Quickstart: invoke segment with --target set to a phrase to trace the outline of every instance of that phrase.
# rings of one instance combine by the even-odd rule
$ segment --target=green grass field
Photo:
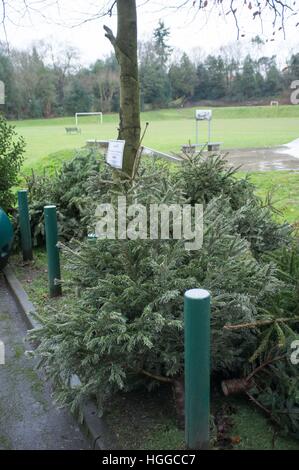
[[[272,205],[280,212],[274,216],[278,221],[283,222],[286,220],[290,223],[295,224],[299,227],[299,173],[294,171],[268,171],[266,172],[255,172],[250,174],[250,180],[257,188],[256,193],[264,199],[270,194]],[[239,177],[244,176],[244,173],[239,173]]]
[[[287,143],[299,137],[299,106],[289,106],[273,107],[241,107],[213,108],[212,140],[223,142],[223,148],[271,147]],[[19,133],[24,136],[27,146],[25,161],[22,172],[27,173],[33,168],[38,172],[47,167],[53,167],[58,166],[65,160],[71,159],[74,155],[74,150],[84,146],[87,139],[103,139],[116,138],[117,134],[118,118],[116,114],[104,115],[104,123],[100,126],[95,117],[81,118],[79,124],[82,130],[82,135],[66,135],[65,127],[74,125],[74,117],[43,120],[30,120],[14,122]],[[144,141],[145,145],[163,151],[179,151],[181,145],[195,140],[195,122],[194,118],[195,108],[163,110],[142,113],[142,122],[143,128],[146,122],[150,124]],[[287,220],[292,223],[299,223],[299,176],[298,172],[278,171],[251,174],[252,181],[257,187],[258,194],[265,198],[269,191],[272,192],[274,205],[283,213],[277,217],[281,220]],[[205,132],[206,122],[200,127]],[[206,138],[204,133],[202,140]]]
[[[269,107],[242,107],[214,108],[213,113],[214,118],[212,124],[212,140],[223,142],[223,148],[271,147],[284,144],[299,137],[299,106],[291,106]],[[84,117],[78,122],[82,130],[82,135],[66,135],[65,127],[74,125],[74,117],[43,120],[30,120],[14,122],[18,131],[25,139],[27,143],[26,160],[24,166],[26,173],[31,167],[39,169],[58,160],[71,158],[72,154],[71,150],[82,147],[88,139],[100,139],[104,140],[117,137],[118,116],[114,114],[104,115],[104,125],[97,123],[96,117]],[[171,151],[179,151],[182,144],[195,141],[195,122],[194,118],[195,108],[185,108],[181,109],[162,110],[142,113],[142,127],[149,121],[149,127],[144,142],[149,147],[166,152]],[[200,129],[202,133],[200,141],[207,141],[206,132],[207,123],[201,123]],[[55,155],[59,151],[59,156]]]

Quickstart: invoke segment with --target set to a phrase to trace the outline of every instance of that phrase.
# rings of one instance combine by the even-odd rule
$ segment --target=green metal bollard
[[[62,293],[61,285],[54,282],[61,279],[60,264],[60,260],[59,249],[57,248],[58,238],[57,216],[56,211],[56,206],[52,205],[44,207],[45,226],[46,238],[46,244],[48,263],[48,270],[49,292],[50,297],[56,297],[61,295]]]
[[[32,246],[31,231],[29,214],[28,201],[28,190],[19,190],[18,193],[18,199],[19,215],[21,238],[21,242],[23,257],[23,261],[29,261],[33,260]]]
[[[8,261],[9,255],[11,251],[13,242],[13,236],[14,236],[12,224],[9,218],[5,212],[0,208],[0,270],[4,268]]]
[[[208,449],[209,445],[210,396],[210,295],[208,291],[201,289],[191,289],[186,292],[184,298],[185,345],[185,437],[187,448],[192,449]]]

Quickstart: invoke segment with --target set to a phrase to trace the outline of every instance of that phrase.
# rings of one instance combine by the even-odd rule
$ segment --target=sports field
[[[240,107],[218,108],[213,109],[212,134],[212,141],[224,142],[222,148],[273,147],[287,143],[299,137],[299,106],[291,106],[268,107]],[[72,156],[71,150],[82,147],[88,139],[100,139],[104,140],[117,137],[118,115],[114,114],[104,115],[103,125],[99,124],[96,117],[80,117],[79,126],[83,132],[79,135],[67,135],[64,127],[76,125],[74,117],[43,120],[30,120],[14,122],[19,133],[24,136],[27,143],[26,161],[23,168],[26,172],[32,167],[37,170]],[[143,143],[152,148],[167,152],[171,151],[175,152],[180,150],[181,145],[190,142],[195,143],[195,108],[185,108],[181,109],[162,110],[142,113],[142,125],[149,121],[149,126]],[[207,141],[207,125],[204,121],[200,126],[200,142]]]
[[[240,149],[256,147],[260,148],[278,146],[299,138],[299,106],[289,106],[273,107],[241,107],[219,108],[213,109],[212,140],[223,142],[222,148],[228,148]],[[84,146],[87,139],[97,139],[104,140],[117,137],[118,114],[104,115],[104,123],[100,125],[95,117],[80,118],[79,126],[83,132],[79,135],[66,135],[65,126],[75,126],[75,117],[43,120],[30,120],[14,122],[19,133],[24,136],[27,144],[26,157],[22,173],[28,173],[32,168],[39,173],[43,168],[60,166],[63,160],[71,159],[74,155],[74,150]],[[176,110],[162,110],[142,113],[142,125],[149,121],[149,127],[143,143],[149,147],[166,152],[179,151],[182,144],[195,141],[195,107]],[[251,177],[257,188],[257,193],[263,197],[267,197],[268,192],[272,192],[274,205],[282,212],[276,217],[281,220],[287,220],[292,223],[299,224],[299,173],[295,171],[267,171],[251,173]],[[200,141],[207,141],[206,123],[201,123],[200,128],[202,132]]]

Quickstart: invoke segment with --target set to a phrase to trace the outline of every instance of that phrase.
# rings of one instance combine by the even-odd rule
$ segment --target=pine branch
[[[139,371],[144,375],[154,380],[156,380],[163,383],[169,383],[173,384],[174,383],[174,379],[172,379],[165,377],[153,374],[148,372],[144,370]]]
[[[270,325],[276,323],[284,323],[295,322],[299,322],[299,317],[292,318],[288,318],[284,317],[286,318],[282,318],[267,320],[263,320],[255,322],[233,325],[226,325],[222,328],[225,330],[238,330],[256,328],[261,326]]]

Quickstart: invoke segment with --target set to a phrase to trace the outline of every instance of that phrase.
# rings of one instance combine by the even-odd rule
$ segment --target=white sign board
[[[108,150],[106,156],[106,162],[111,166],[118,169],[122,169],[123,165],[123,156],[124,152],[125,142],[124,140],[109,140]]]
[[[196,115],[195,113],[196,120],[206,120],[210,121],[212,118],[212,110],[196,110]]]

